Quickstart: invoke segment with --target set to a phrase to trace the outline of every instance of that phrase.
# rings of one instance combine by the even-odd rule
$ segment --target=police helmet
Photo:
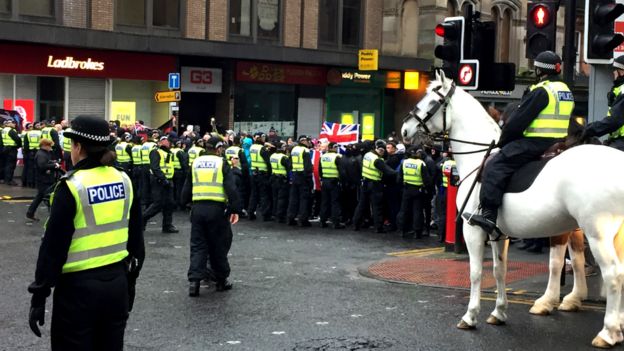
[[[546,74],[559,74],[561,71],[561,65],[562,61],[560,57],[555,53],[551,51],[545,51],[539,54],[538,54],[534,61],[534,66],[542,73],[537,75]]]
[[[618,56],[618,57],[614,59],[613,63],[613,67],[616,69],[620,69],[624,70],[624,56]]]
[[[130,142],[133,138],[131,134],[126,132],[126,133],[123,134],[123,140],[127,142]]]
[[[375,140],[375,149],[381,149],[379,148],[385,149],[386,147],[386,142],[384,140],[380,139],[379,138],[376,142]]]

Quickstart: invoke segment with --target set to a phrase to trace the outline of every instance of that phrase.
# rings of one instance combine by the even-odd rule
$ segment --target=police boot
[[[199,296],[200,282],[201,281],[190,281],[189,288],[189,296],[191,297],[195,297]]]
[[[216,291],[222,292],[223,291],[231,290],[233,286],[227,279],[225,279],[217,281],[216,286]]]
[[[488,234],[492,234],[495,230],[499,231],[496,224],[497,220],[498,209],[494,208],[489,208],[483,207],[481,215],[477,214],[463,213],[462,216],[471,225],[476,225],[480,227]]]
[[[179,233],[179,231],[176,226],[171,225],[169,226],[167,226],[162,229],[162,233],[168,233],[172,234],[175,233]]]

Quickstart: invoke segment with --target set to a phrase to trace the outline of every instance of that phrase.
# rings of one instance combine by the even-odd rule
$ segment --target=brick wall
[[[382,28],[383,14],[383,2],[378,0],[366,0],[364,3],[364,30],[363,47],[369,49],[381,49]]]
[[[114,22],[113,18],[114,14],[114,0],[91,0],[91,29],[113,31],[114,27]]]
[[[64,26],[82,28],[86,28],[87,22],[87,0],[63,0],[63,18],[62,22]]]
[[[284,26],[283,30],[284,36],[284,46],[289,47],[300,47],[301,31],[301,6],[302,0],[285,0],[284,13]]]
[[[302,47],[312,49],[317,49],[318,45],[318,38],[319,6],[319,0],[303,0],[304,11],[303,12],[303,24]]]
[[[184,37],[188,38],[197,39],[205,39],[206,31],[206,0],[186,0],[186,13]]]
[[[228,10],[228,0],[209,0],[208,37],[209,40],[218,41],[223,41],[227,40]]]

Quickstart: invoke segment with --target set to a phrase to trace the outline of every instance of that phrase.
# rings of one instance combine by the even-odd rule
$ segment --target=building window
[[[116,17],[116,23],[121,25],[145,27],[146,25],[146,0],[117,0]]]
[[[319,5],[319,41],[321,45],[337,47],[340,49],[344,47],[358,47],[360,44],[362,16],[362,11],[361,0],[320,0]]]
[[[134,32],[137,33],[167,36],[179,36],[181,26],[183,7],[183,1],[179,0],[116,0],[115,17],[115,23],[120,31]]]
[[[160,27],[179,28],[180,24],[180,0],[153,0],[153,25]]]
[[[231,0],[229,3],[229,29],[230,39],[235,41],[239,40],[257,42],[269,42],[274,43],[280,41],[281,33],[281,18],[282,14],[281,5],[281,0]]]
[[[456,16],[457,12],[457,8],[455,2],[453,1],[448,1],[447,4],[447,17],[451,17]]]
[[[54,0],[21,0],[19,3],[19,15],[27,16],[44,17],[54,17],[55,12],[54,9]]]
[[[502,31],[501,36],[502,34],[501,47],[501,62],[508,62],[510,57],[511,28],[512,16],[511,10],[507,8],[504,12],[502,24]]]
[[[11,12],[11,0],[0,0],[0,13],[5,14],[10,14]]]

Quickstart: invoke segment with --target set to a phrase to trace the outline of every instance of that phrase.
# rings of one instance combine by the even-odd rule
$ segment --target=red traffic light
[[[445,33],[445,30],[443,25],[442,24],[438,24],[435,28],[435,33],[437,36],[444,37]]]
[[[535,27],[540,29],[544,27],[550,23],[551,15],[548,7],[541,5],[539,5],[534,7],[531,14],[531,18]]]

